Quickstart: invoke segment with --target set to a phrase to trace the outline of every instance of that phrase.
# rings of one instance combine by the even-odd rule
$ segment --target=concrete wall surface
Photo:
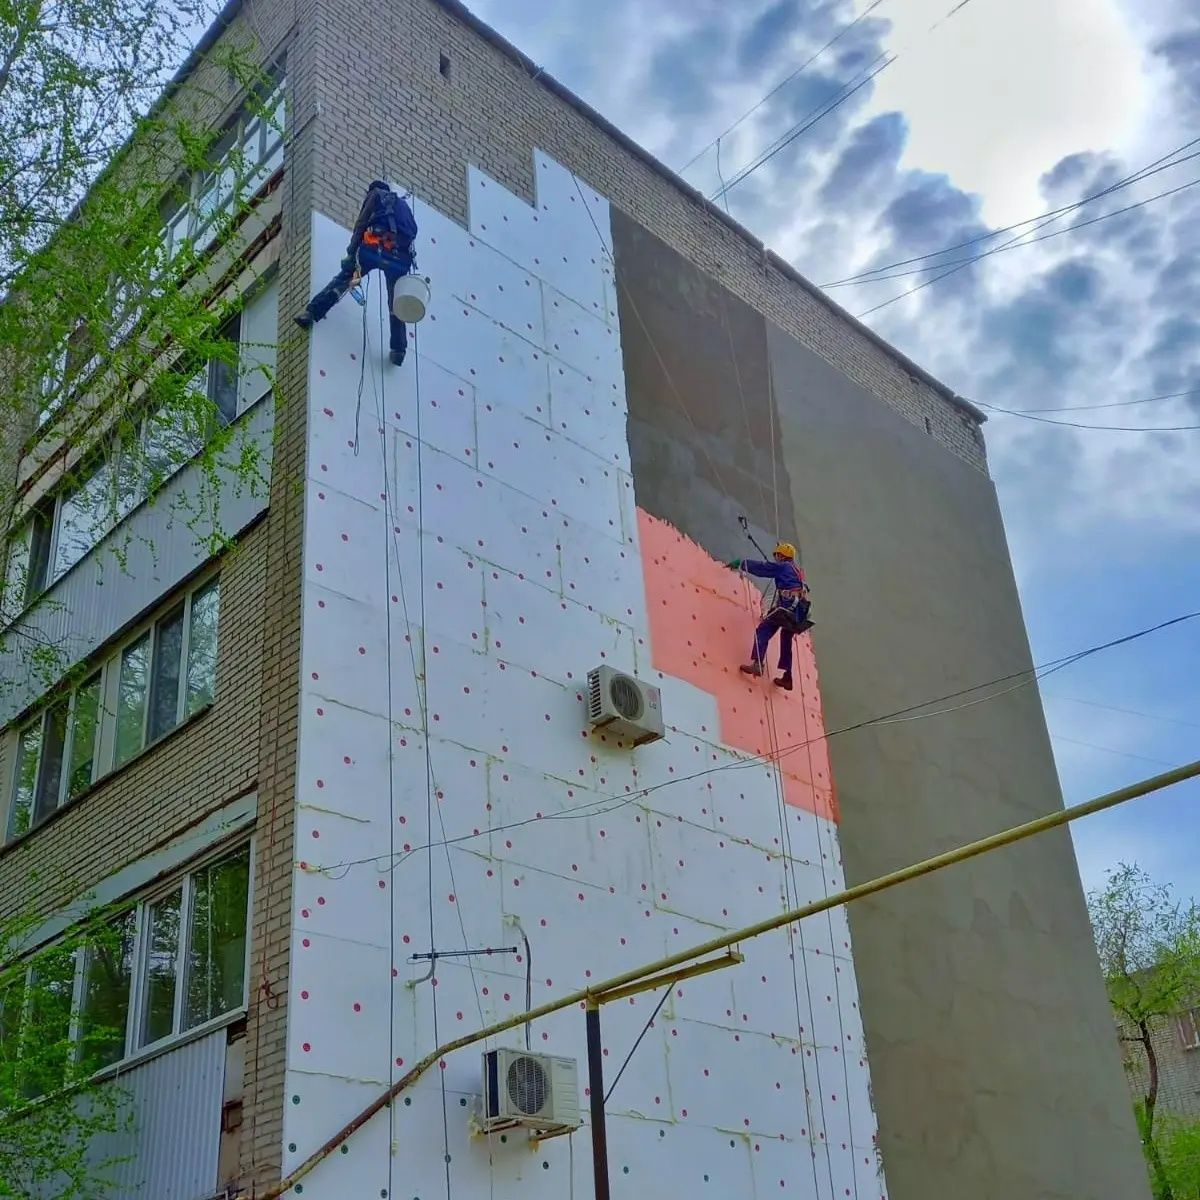
[[[779,536],[798,542],[814,598],[813,633],[826,726],[835,730],[1030,667],[1029,651],[993,484],[781,330],[763,321],[646,230],[615,213],[614,224],[635,482],[639,507],[672,523],[720,558],[749,551],[736,519],[747,514],[761,541]],[[902,1200],[939,1196],[1061,1198],[1145,1196],[1146,1181],[1068,835],[1061,831],[852,906],[849,912],[889,1195]],[[847,880],[862,881],[1050,810],[1062,802],[1036,690],[1024,685],[980,704],[920,720],[880,725],[828,739]]]
[[[963,1193],[975,1197],[1133,1197],[1146,1195],[1147,1186],[1069,835],[1058,830],[851,908],[884,1152],[895,1197]],[[823,671],[827,721],[834,729],[1031,668],[1030,655],[993,486],[775,329],[769,337],[797,530],[819,603],[814,640]],[[932,706],[950,711],[903,723],[877,725],[831,741],[848,879],[857,882],[1052,810],[1062,801],[1037,691],[1008,684]],[[955,708],[986,693],[988,701]]]

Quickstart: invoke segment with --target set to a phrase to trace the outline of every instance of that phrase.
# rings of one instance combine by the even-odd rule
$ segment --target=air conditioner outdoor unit
[[[588,716],[592,726],[608,728],[621,735],[630,738],[638,745],[660,739],[664,734],[660,690],[608,666],[601,666],[589,671]]]
[[[577,1063],[575,1059],[539,1054],[508,1048],[499,1048],[483,1054],[483,1105],[479,1124],[484,1132],[494,1132],[518,1126],[534,1129],[544,1135],[568,1132],[581,1127]]]

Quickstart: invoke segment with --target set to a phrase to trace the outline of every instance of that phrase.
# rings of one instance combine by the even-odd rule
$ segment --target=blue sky
[[[721,141],[721,174],[727,179],[781,133],[888,52],[897,59],[857,94],[729,193],[730,212],[818,284],[930,252],[1098,191],[1195,137],[1200,107],[1200,10],[1186,0],[977,0],[943,21],[956,0],[882,0],[852,31]],[[1125,215],[987,259],[865,318],[872,326],[961,393],[997,407],[1019,409],[1108,404],[1200,387],[1200,185]],[[1200,607],[1200,431],[1153,433],[1073,429],[995,414],[985,430],[1036,661],[1052,659]],[[678,168],[865,9],[869,0],[611,1],[601,22],[585,0],[473,0],[472,9],[663,160]],[[1200,756],[1200,619],[1094,657],[1047,680],[1042,692],[1066,799],[1074,802]],[[1135,861],[1184,894],[1200,897],[1200,784],[1194,781],[1076,825],[1075,840],[1085,886],[1095,886],[1117,861]],[[1054,416],[1091,425],[1200,426],[1200,390],[1194,396]],[[1200,179],[1200,157],[1090,205],[1045,233]],[[830,292],[858,314],[926,278],[921,275]],[[709,194],[719,185],[716,150],[710,146],[685,175]]]

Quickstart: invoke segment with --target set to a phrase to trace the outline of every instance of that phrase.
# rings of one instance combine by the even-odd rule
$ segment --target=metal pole
[[[589,1075],[591,1130],[595,1200],[610,1200],[605,1111],[605,1097],[600,1020],[600,1004],[589,1002],[586,1007],[586,1033]]]
[[[452,1052],[563,1009],[584,1003],[603,1002],[604,994],[689,963],[698,958],[838,906],[879,893],[909,881],[1006,846],[1151,793],[1200,776],[1200,759],[1071,807],[1059,809],[1041,817],[934,856],[811,903],[730,932],[554,1000],[447,1042],[429,1053],[275,1185],[260,1195],[259,1200],[278,1200],[376,1114],[392,1102],[429,1068]]]

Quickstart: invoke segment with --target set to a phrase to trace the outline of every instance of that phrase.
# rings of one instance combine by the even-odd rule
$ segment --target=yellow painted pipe
[[[275,1186],[263,1193],[259,1200],[278,1200],[372,1117],[388,1105],[428,1069],[446,1055],[568,1007],[601,1001],[606,994],[747,940],[843,904],[875,894],[895,886],[1061,826],[1200,775],[1200,760],[1084,802],[1062,809],[884,875],[809,904],[779,914],[621,974],[448,1042],[426,1056]]]

